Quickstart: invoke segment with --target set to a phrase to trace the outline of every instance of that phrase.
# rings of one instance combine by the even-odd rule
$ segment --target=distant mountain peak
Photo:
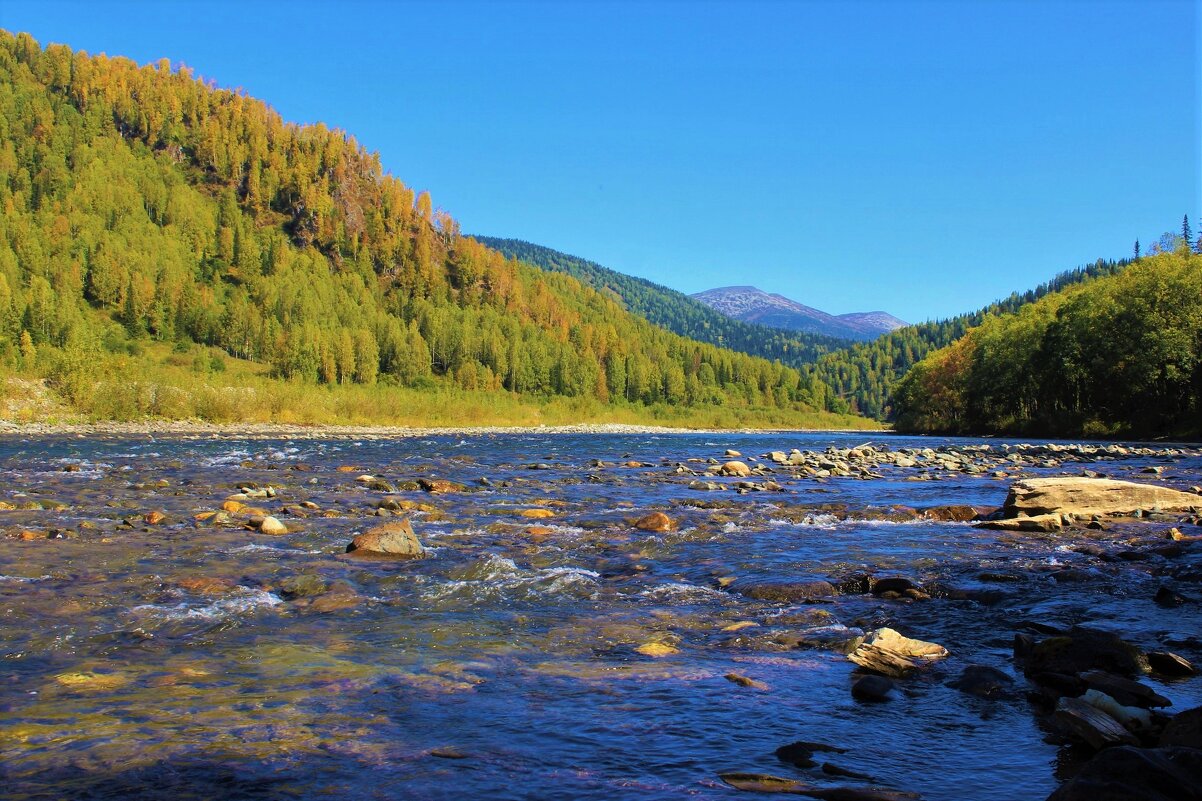
[[[849,339],[868,340],[906,325],[904,321],[883,311],[859,312],[840,315],[832,315],[776,293],[769,293],[751,285],[743,285],[710,289],[691,296],[725,315],[735,319],[788,330],[802,331]]]

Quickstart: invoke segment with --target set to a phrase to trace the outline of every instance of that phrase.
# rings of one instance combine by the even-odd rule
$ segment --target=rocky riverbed
[[[0,623],[4,683],[0,698],[0,772],[13,798],[408,797],[601,798],[732,797],[743,792],[787,792],[821,798],[1034,799],[1198,797],[1202,646],[1202,451],[1193,446],[942,440],[856,434],[606,432],[592,430],[396,436],[360,431],[314,437],[273,432],[25,434],[0,441]]]

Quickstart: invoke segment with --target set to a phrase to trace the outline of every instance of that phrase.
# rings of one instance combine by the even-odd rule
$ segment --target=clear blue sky
[[[651,3],[79,2],[0,0],[0,27],[97,53],[185,63],[222,86],[244,88],[295,122],[321,121],[352,133],[408,185],[426,190],[470,232],[527,239],[689,292],[730,284],[754,284],[834,313],[880,308],[912,321],[966,311],[1089,260],[1128,255],[1137,235],[1146,244],[1189,214],[1196,230],[1202,226],[1200,16],[1197,2],[935,2]]]

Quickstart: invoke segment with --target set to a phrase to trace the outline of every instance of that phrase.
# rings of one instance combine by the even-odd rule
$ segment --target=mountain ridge
[[[715,288],[692,294],[691,297],[734,319],[780,329],[805,332],[865,342],[909,324],[883,311],[856,312],[839,315],[833,315],[777,293],[768,293],[750,284]]]
[[[792,332],[742,321],[725,315],[689,295],[645,279],[621,273],[586,259],[522,240],[476,235],[476,240],[504,254],[549,271],[569,274],[589,287],[614,295],[630,311],[661,327],[683,336],[781,362],[794,368],[808,365],[824,355],[848,347],[852,340],[804,332]]]

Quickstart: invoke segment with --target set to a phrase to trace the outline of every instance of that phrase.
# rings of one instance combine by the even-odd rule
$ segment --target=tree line
[[[1202,437],[1202,258],[1181,240],[1176,251],[1142,258],[1118,273],[1050,294],[1014,313],[989,317],[951,345],[932,353],[911,369],[895,390],[897,429],[916,432],[1033,434],[1071,436]]]

